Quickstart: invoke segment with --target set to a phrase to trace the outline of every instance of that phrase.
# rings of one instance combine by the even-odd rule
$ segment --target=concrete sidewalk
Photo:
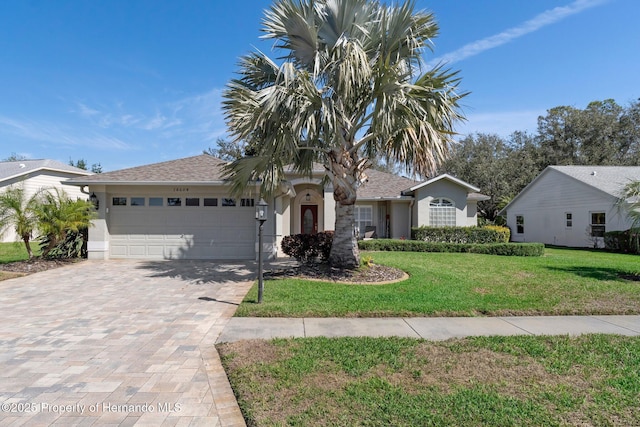
[[[542,316],[494,317],[396,318],[243,318],[235,317],[231,319],[217,340],[218,343],[252,339],[263,339],[297,337],[315,337],[319,336],[332,337],[359,336],[384,337],[393,336],[420,338],[431,340],[445,340],[451,338],[473,336],[508,335],[577,335],[591,333],[617,334],[631,336],[640,336],[640,315],[604,315],[600,316]]]

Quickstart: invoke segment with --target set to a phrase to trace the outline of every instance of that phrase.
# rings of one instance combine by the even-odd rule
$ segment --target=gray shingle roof
[[[609,194],[615,197],[619,197],[621,191],[625,185],[632,181],[640,180],[640,166],[548,166],[553,169]]]
[[[68,182],[78,184],[116,184],[135,183],[139,184],[152,183],[194,183],[219,182],[223,180],[222,168],[227,162],[206,154],[135,167],[79,178],[74,178]]]
[[[365,172],[369,179],[358,189],[357,194],[359,199],[393,198],[399,198],[402,194],[402,192],[418,184],[418,181],[388,173],[370,169]]]
[[[0,162],[0,182],[42,170],[47,170],[71,173],[82,175],[90,175],[91,172],[71,166],[55,160],[45,159],[39,160],[31,160],[9,161]]]

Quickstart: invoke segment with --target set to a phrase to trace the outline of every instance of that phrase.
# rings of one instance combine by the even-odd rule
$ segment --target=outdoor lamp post
[[[263,225],[267,218],[267,210],[268,204],[261,198],[257,205],[256,210],[256,220],[259,224],[259,237],[258,260],[258,303],[262,303],[264,286],[263,283]]]

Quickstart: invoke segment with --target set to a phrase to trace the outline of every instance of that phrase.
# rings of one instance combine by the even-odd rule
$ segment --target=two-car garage
[[[224,169],[226,162],[206,154],[72,179],[67,184],[81,186],[96,204],[98,215],[89,231],[88,256],[92,259],[127,258],[150,259],[200,259],[223,260],[252,260],[256,258],[257,225],[255,219],[256,186],[252,185],[242,197],[231,195],[229,183],[225,178]]]
[[[228,197],[183,197],[172,195],[168,196],[141,197],[110,196],[110,206],[107,218],[110,238],[109,251],[109,258],[182,259],[254,259],[256,236],[255,211],[253,207],[253,199],[235,199]]]

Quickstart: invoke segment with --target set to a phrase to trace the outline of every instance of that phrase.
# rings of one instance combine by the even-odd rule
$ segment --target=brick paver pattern
[[[0,426],[98,425],[139,426],[232,426],[245,424],[219,359],[214,343],[256,277],[253,263],[216,263],[204,261],[88,261],[15,279],[0,282]]]

